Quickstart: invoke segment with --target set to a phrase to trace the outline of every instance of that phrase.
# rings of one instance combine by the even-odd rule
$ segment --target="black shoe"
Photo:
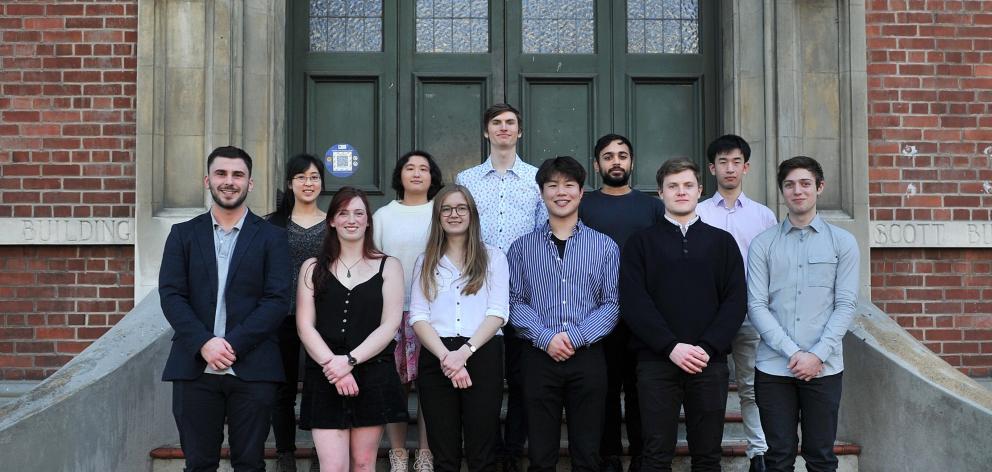
[[[502,468],[502,472],[520,472],[520,457],[513,455],[505,455],[501,458]]]
[[[750,461],[750,465],[749,472],[766,472],[766,469],[763,455],[755,455]]]
[[[634,455],[636,456],[632,456],[628,467],[627,472],[640,472],[642,461],[642,456],[638,455]]]
[[[296,461],[294,452],[290,451],[284,451],[282,452],[277,452],[277,457],[275,467],[275,472],[297,472]]]
[[[623,469],[620,457],[616,456],[606,456],[601,459],[600,470],[602,472],[623,472]]]

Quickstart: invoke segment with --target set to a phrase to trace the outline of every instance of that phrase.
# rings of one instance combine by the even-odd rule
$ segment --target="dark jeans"
[[[639,403],[636,384],[636,355],[628,349],[630,333],[626,325],[620,322],[612,333],[605,338],[603,343],[607,366],[607,393],[604,414],[604,429],[600,447],[600,453],[602,457],[623,455],[621,428],[624,416],[626,416],[626,427],[629,444],[629,454],[634,457],[642,454],[642,430]],[[621,391],[623,395],[624,415],[621,406]]]
[[[455,388],[443,372],[438,358],[426,348],[420,349],[419,372],[416,382],[426,426],[429,444],[434,457],[434,470],[441,472],[457,472],[461,469],[463,436],[466,461],[470,471],[494,471],[496,464],[503,385],[502,365],[503,361],[503,336],[496,336],[478,349],[467,362],[467,368],[473,385],[466,389]],[[468,338],[464,337],[441,338],[448,350],[455,350],[462,346]]]
[[[572,471],[599,471],[599,452],[603,423],[602,414],[606,391],[606,364],[601,342],[588,347],[580,347],[570,359],[562,362],[555,361],[544,351],[528,345],[521,357],[524,377],[524,393],[529,429],[529,472],[554,471],[559,458],[562,411],[564,406],[567,420],[568,444]]]
[[[278,332],[281,356],[286,380],[278,388],[276,401],[272,414],[272,427],[278,452],[293,452],[296,448],[296,426],[295,402],[298,391],[298,384],[300,364],[302,360],[301,353],[301,343],[296,329],[295,316],[291,316],[285,318]]]
[[[816,378],[806,382],[790,376],[774,376],[755,370],[755,396],[768,446],[765,456],[766,467],[769,472],[782,471],[793,471],[799,443],[797,425],[802,429],[801,452],[809,472],[837,471],[838,460],[833,450],[838,420],[838,413],[842,390],[842,373]]]
[[[225,417],[227,422],[232,466],[236,472],[264,471],[264,443],[269,431],[271,413],[279,383],[272,382],[248,382],[231,375],[203,374],[193,381],[173,381],[173,411],[179,434],[181,446],[186,459],[186,472],[216,471],[219,464],[221,447],[224,435]]]
[[[527,420],[523,396],[523,376],[521,366],[521,356],[523,351],[528,348],[529,343],[516,336],[513,327],[509,325],[503,326],[504,338],[504,359],[505,377],[507,384],[507,410],[502,441],[501,452],[506,457],[516,458],[523,456],[523,449],[527,441]]]
[[[642,417],[652,419],[643,423],[644,445],[642,471],[670,471],[676,448],[680,408],[684,407],[687,439],[693,472],[721,470],[722,444],[723,430],[728,390],[729,372],[726,362],[711,361],[699,374],[688,374],[670,361],[639,361],[637,371],[637,382]]]

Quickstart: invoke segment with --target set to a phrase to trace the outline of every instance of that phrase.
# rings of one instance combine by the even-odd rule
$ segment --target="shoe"
[[[623,469],[620,457],[616,456],[604,456],[601,461],[600,466],[600,472],[623,472]]]
[[[749,472],[766,472],[766,469],[763,455],[755,455],[750,461],[750,465]]]
[[[316,448],[314,447],[311,452],[311,463],[310,467],[309,472],[320,472],[320,468],[319,459]]]
[[[291,451],[284,451],[282,452],[277,452],[277,456],[275,466],[275,472],[297,472],[295,453]]]
[[[502,464],[502,472],[520,472],[520,468],[519,459],[517,456],[511,454],[503,455],[500,461]]]
[[[388,457],[390,464],[390,472],[407,472],[408,469],[409,455],[408,451],[404,448],[397,448],[388,450]]]
[[[414,465],[414,472],[433,472],[434,469],[433,464],[433,456],[430,450],[424,449],[417,449],[416,451]]]
[[[636,456],[632,456],[628,467],[627,472],[640,472],[642,461],[642,456],[638,455],[634,455]]]

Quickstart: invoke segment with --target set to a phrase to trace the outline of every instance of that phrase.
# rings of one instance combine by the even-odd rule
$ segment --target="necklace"
[[[351,275],[350,268],[354,267],[359,262],[363,260],[363,257],[360,257],[360,258],[350,265],[345,264],[341,262],[340,261],[341,265],[345,265],[346,269],[346,277],[351,279]]]

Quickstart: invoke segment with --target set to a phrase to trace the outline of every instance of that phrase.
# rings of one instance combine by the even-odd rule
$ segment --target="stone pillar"
[[[281,178],[281,155],[284,149],[284,75],[285,2],[281,0],[139,0],[137,95],[136,276],[136,300],[157,286],[157,277],[164,241],[172,224],[186,220],[207,210],[211,199],[203,184],[206,156],[215,147],[229,144],[242,147],[253,157],[254,190],[248,197],[249,207],[259,215],[273,210],[276,189]]]
[[[863,288],[869,285],[867,142],[867,89],[864,0],[723,0],[721,20],[724,50],[722,83],[723,129],[744,136],[752,145],[751,172],[745,182],[745,192],[757,199],[763,199],[781,218],[786,215],[775,177],[778,162],[800,154],[814,157],[823,165],[827,184],[818,204],[819,212],[831,222],[848,230],[858,238],[862,255],[861,278]]]

